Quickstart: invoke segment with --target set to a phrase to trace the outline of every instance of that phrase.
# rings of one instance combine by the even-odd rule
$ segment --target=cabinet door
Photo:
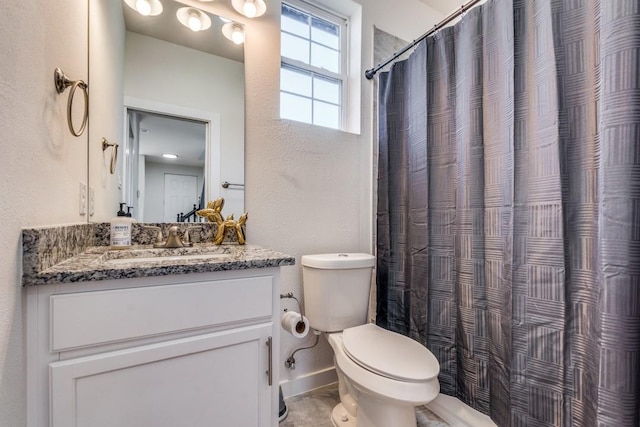
[[[272,322],[203,335],[63,361],[50,363],[51,395],[51,426],[56,427],[152,427],[204,426],[237,427],[271,426],[271,405],[272,387],[268,382],[270,339]]]

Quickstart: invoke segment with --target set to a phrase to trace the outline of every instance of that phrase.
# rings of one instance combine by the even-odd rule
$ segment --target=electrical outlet
[[[86,184],[81,182],[79,188],[79,214],[82,215],[86,215],[87,213],[87,186]]]
[[[89,185],[89,216],[93,216],[95,213],[95,192],[93,187]]]

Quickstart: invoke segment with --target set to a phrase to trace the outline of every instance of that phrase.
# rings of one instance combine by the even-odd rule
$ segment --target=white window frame
[[[339,105],[340,113],[338,130],[344,130],[347,122],[347,98],[348,90],[347,85],[349,73],[349,27],[349,18],[330,10],[325,9],[301,0],[284,0],[281,5],[286,5],[299,10],[304,13],[311,15],[335,24],[339,27],[340,35],[340,72],[337,73],[296,60],[281,55],[281,69],[286,68],[308,72],[319,77],[340,82],[341,89]],[[313,104],[314,96],[306,97],[296,93],[291,93],[296,96],[300,96],[312,100],[312,110],[311,125],[318,126],[313,121]],[[281,87],[280,93],[290,93],[282,90]],[[299,37],[298,35],[287,33],[295,37]],[[327,101],[318,100],[322,103]],[[286,32],[281,29],[281,33]]]

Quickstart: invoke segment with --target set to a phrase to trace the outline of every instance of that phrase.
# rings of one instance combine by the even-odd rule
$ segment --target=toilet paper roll
[[[308,333],[310,328],[308,319],[304,316],[297,312],[293,311],[287,311],[282,315],[281,320],[281,325],[284,330],[289,333],[298,338],[302,338],[306,337]]]

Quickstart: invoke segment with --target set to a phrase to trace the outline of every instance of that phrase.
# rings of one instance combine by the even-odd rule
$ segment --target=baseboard
[[[296,378],[292,380],[286,380],[280,383],[284,398],[286,398],[307,392],[317,388],[337,382],[337,375],[334,367],[330,367],[325,369],[307,374]]]
[[[460,400],[450,396],[439,394],[437,398],[426,405],[429,409],[453,427],[497,427],[495,423],[487,416],[477,411],[465,404]]]

